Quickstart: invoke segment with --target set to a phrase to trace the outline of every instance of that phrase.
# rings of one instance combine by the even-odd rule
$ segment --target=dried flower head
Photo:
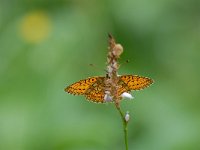
[[[123,48],[121,44],[116,44],[113,49],[113,55],[118,58],[119,58],[123,51]]]

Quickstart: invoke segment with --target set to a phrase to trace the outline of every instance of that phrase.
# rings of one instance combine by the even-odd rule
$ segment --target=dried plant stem
[[[109,43],[107,61],[107,79],[105,82],[105,95],[104,99],[106,102],[110,101],[114,101],[116,107],[120,114],[123,124],[124,134],[124,138],[126,150],[128,150],[127,130],[127,126],[129,118],[129,116],[127,120],[126,118],[120,107],[120,105],[121,95],[118,94],[118,90],[120,86],[118,83],[119,83],[118,70],[120,65],[118,64],[118,60],[123,51],[123,47],[119,44],[115,42],[115,40],[112,35],[109,34]]]
[[[128,134],[128,130],[127,125],[128,125],[128,121],[125,120],[125,116],[119,105],[115,105],[117,109],[120,114],[123,124],[124,135],[124,139],[126,150],[128,150],[128,137],[127,139]]]

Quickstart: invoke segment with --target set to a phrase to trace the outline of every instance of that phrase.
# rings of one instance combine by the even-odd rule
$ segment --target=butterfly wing
[[[125,92],[130,92],[131,91],[126,83],[122,80],[121,81],[121,77],[120,77],[118,82],[117,93],[117,94],[120,98],[122,93],[123,94]]]
[[[120,80],[121,80],[126,84],[128,89],[130,90],[128,91],[133,90],[139,90],[143,89],[147,87],[154,82],[153,81],[153,80],[149,78],[135,75],[122,75],[121,77],[120,75]]]
[[[88,100],[93,102],[102,103],[104,102],[105,90],[105,82],[104,84],[105,77],[99,77],[95,83],[90,86],[87,90],[85,94],[85,96]]]
[[[87,90],[97,81],[99,77],[91,77],[83,80],[79,80],[81,81],[76,82],[73,84],[65,88],[65,91],[71,94],[78,95],[84,95]]]

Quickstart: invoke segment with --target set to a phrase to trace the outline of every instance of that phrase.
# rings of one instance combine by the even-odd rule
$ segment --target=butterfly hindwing
[[[105,82],[104,84],[105,77],[99,77],[95,83],[89,87],[85,94],[86,98],[90,101],[96,102],[98,103],[102,103],[104,102],[105,88]]]
[[[118,83],[117,94],[120,98],[121,94],[123,94],[125,92],[130,92],[131,91],[128,86],[123,80],[119,79]]]

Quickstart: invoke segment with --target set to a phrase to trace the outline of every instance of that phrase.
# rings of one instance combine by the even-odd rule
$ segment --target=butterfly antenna
[[[128,58],[126,61],[121,63],[120,65],[124,65],[130,63],[130,60]]]
[[[114,37],[110,34],[112,33],[108,33],[108,36],[110,39]]]
[[[93,64],[90,64],[88,65],[94,68],[99,71],[100,69],[102,72],[102,69],[98,67]],[[103,69],[103,72],[104,70],[107,74],[108,73],[106,69]]]

